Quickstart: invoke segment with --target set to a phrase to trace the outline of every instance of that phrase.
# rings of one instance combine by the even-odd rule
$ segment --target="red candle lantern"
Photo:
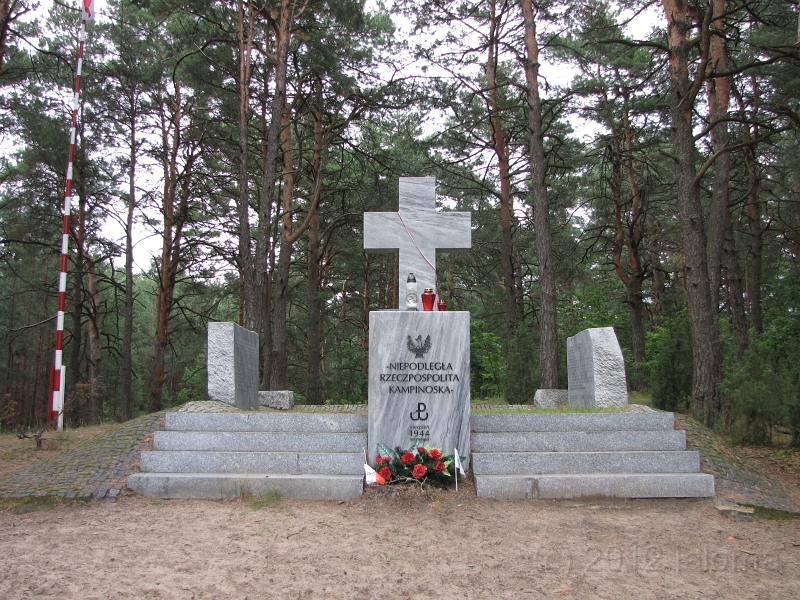
[[[421,297],[424,311],[433,311],[433,308],[436,296],[432,289],[433,288],[425,288],[425,289]]]

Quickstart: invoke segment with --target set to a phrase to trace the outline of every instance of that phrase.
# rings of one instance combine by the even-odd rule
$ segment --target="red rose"
[[[427,473],[427,467],[421,464],[418,464],[414,466],[412,473],[415,479],[419,479],[423,478]]]
[[[410,451],[406,451],[401,458],[401,460],[406,466],[410,465],[415,461],[415,457]]]
[[[378,472],[379,475],[384,478],[385,481],[389,481],[391,479],[392,475],[392,474],[391,470],[387,467],[382,467]]]
[[[442,458],[442,454],[438,449],[434,448],[429,451],[429,458],[435,461],[438,460]]]
[[[423,457],[424,457],[425,453],[425,448],[423,447],[418,447],[417,450],[418,454]]]
[[[383,463],[383,459],[379,454],[376,458],[376,464],[379,465]]]
[[[437,461],[434,466],[435,471],[440,472],[441,472],[447,469],[444,463],[440,461]]]

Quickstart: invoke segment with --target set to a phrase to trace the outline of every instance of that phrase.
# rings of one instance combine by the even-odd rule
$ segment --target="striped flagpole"
[[[87,19],[93,18],[93,2],[84,2],[79,37],[79,43],[71,122],[70,138],[63,210],[63,223],[59,285],[57,322],[54,365],[51,372],[50,385],[50,399],[48,417],[48,424],[55,422],[58,430],[63,429],[63,415],[65,384],[65,371],[63,363],[64,315],[65,311],[71,205],[73,181],[73,165],[79,105],[82,66]]]

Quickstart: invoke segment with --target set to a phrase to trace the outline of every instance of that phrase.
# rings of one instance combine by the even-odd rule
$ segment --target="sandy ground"
[[[276,505],[248,500],[219,502],[164,501],[128,496],[114,504],[102,502],[41,507],[28,505],[0,508],[0,598],[279,598],[660,598],[800,598],[800,521],[734,520],[718,512],[710,500],[659,500],[575,502],[496,502],[477,499],[471,489],[425,492],[415,489],[381,488],[348,503],[306,503],[283,500]]]

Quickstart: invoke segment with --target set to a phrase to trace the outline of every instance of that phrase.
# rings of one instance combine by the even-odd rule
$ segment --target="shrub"
[[[470,365],[471,393],[474,398],[489,398],[503,396],[506,377],[506,363],[500,338],[494,333],[485,330],[485,323],[480,320],[472,320],[471,324]]]
[[[725,405],[723,411],[726,429],[737,443],[766,443],[771,441],[773,426],[781,421],[781,404],[786,392],[783,378],[775,372],[772,350],[759,339],[753,338],[743,357],[739,358],[729,349],[725,354],[723,365],[723,380],[721,391]]]
[[[531,329],[521,326],[518,327],[510,348],[506,381],[505,398],[511,404],[521,404],[532,402],[536,391],[541,384],[541,370],[539,356],[539,350]]]
[[[688,407],[691,396],[693,363],[687,314],[683,311],[667,319],[663,325],[654,329],[647,337],[646,353],[649,358],[647,365],[649,376],[649,385],[652,392],[652,407],[664,410],[674,410]]]

